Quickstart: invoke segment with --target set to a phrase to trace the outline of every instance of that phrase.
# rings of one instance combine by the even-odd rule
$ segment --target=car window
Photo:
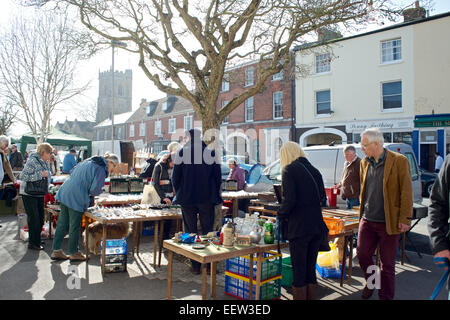
[[[406,152],[404,155],[406,156],[409,162],[411,170],[412,180],[414,181],[418,179],[419,177],[418,170],[416,164],[414,160],[414,155],[410,152]]]

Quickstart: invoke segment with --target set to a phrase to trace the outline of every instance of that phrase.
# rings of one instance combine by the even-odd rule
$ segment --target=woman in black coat
[[[315,267],[321,240],[329,232],[323,220],[321,209],[321,200],[326,196],[322,177],[320,173],[306,158],[304,151],[297,143],[289,141],[284,144],[280,150],[280,161],[282,176],[282,184],[283,200],[278,214],[279,219],[287,221],[287,238],[289,245],[293,270],[293,296],[294,300],[314,300],[317,283]]]

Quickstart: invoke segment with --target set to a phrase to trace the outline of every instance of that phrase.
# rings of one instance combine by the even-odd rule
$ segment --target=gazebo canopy
[[[88,153],[88,157],[90,157],[92,153],[92,141],[88,139],[72,134],[66,132],[62,130],[52,127],[50,134],[47,137],[46,142],[50,143],[53,146],[86,146]],[[36,144],[36,140],[32,134],[24,134],[20,139],[20,152],[25,155],[26,149],[28,144]]]

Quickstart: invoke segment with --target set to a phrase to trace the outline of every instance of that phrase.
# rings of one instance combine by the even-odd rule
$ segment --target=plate
[[[204,249],[206,246],[207,245],[201,244],[195,244],[191,247],[194,249]]]

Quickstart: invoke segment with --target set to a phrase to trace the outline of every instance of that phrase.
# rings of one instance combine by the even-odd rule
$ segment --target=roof
[[[150,118],[160,118],[169,116],[175,113],[180,113],[189,111],[193,111],[192,104],[186,99],[182,97],[176,96],[169,96],[160,99],[148,102],[141,103],[140,107],[139,107],[127,121],[128,122],[133,122],[144,121]],[[168,103],[166,112],[163,109],[163,105],[164,101]],[[150,115],[147,114],[147,107],[150,107]]]
[[[131,112],[127,112],[119,114],[115,114],[114,117],[114,125],[125,124],[129,119],[135,112],[136,111],[129,111]],[[93,128],[106,127],[111,126],[111,119],[108,118],[101,122]]]
[[[321,45],[334,43],[355,38],[361,37],[377,33],[395,29],[416,24],[422,23],[430,21],[447,17],[450,17],[450,11],[445,13],[439,14],[424,18],[420,19],[416,19],[409,21],[396,24],[383,28],[359,34],[346,37],[337,38],[327,41],[320,41],[322,42],[317,41],[304,44],[296,46],[293,50],[294,52],[308,48],[310,48]]]

